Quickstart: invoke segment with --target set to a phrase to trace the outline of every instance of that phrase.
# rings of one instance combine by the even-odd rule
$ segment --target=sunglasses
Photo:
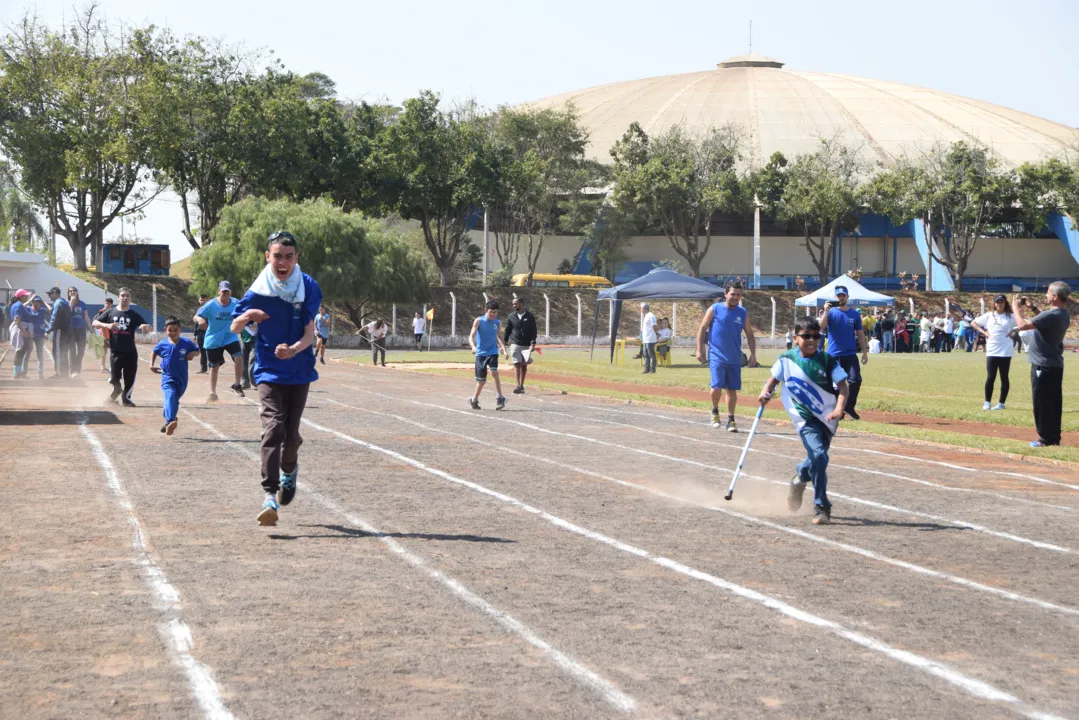
[[[801,334],[797,337],[807,340],[818,340],[822,337],[819,333],[815,334],[808,333],[806,334]]]
[[[296,238],[290,233],[286,231],[276,231],[269,236],[267,242],[271,243],[276,240],[281,239],[288,239],[294,242],[296,241]]]

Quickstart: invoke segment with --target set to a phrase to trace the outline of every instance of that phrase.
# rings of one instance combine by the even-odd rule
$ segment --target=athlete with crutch
[[[806,484],[811,482],[814,487],[814,524],[830,524],[831,504],[826,494],[827,484],[828,449],[843,414],[849,391],[846,373],[837,359],[818,349],[822,331],[817,319],[806,319],[795,325],[796,348],[781,354],[774,365],[758,399],[762,408],[769,402],[777,386],[782,383],[782,401],[792,419],[807,452],[807,457],[797,466],[788,491],[788,509],[793,512],[799,510]]]

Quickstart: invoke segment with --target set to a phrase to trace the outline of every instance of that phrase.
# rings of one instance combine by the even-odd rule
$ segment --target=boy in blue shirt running
[[[198,356],[199,348],[193,341],[181,337],[180,320],[174,316],[168,316],[165,321],[166,338],[159,341],[153,350],[150,365],[150,371],[161,375],[161,385],[164,395],[163,412],[165,422],[160,431],[169,436],[173,435],[178,423],[179,402],[186,390],[188,382],[188,362]],[[162,359],[160,367],[156,365],[158,358]]]
[[[256,520],[263,526],[276,526],[279,508],[291,502],[296,492],[298,472],[298,451],[302,441],[299,430],[311,383],[318,379],[315,356],[312,350],[315,333],[315,317],[322,302],[322,292],[317,282],[299,269],[297,239],[287,231],[277,231],[269,236],[265,256],[267,264],[235,308],[230,330],[237,334],[253,322],[256,326],[253,379],[258,389],[263,429],[260,448],[262,487],[266,496]]]
[[[496,389],[496,410],[503,410],[506,405],[506,399],[502,394],[498,368],[498,353],[506,354],[506,349],[500,331],[501,324],[497,317],[499,306],[497,301],[491,300],[486,303],[485,314],[475,320],[469,336],[469,341],[472,351],[476,355],[475,364],[476,391],[468,400],[469,406],[476,411],[480,409],[479,396],[486,382],[487,374],[489,370],[494,378]]]

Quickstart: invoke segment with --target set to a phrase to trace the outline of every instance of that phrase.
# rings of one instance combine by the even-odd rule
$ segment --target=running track
[[[784,510],[784,487],[801,447],[787,425],[769,425],[755,443],[733,503],[721,499],[745,437],[713,431],[698,415],[542,392],[512,397],[506,412],[494,413],[491,386],[480,413],[466,409],[469,379],[331,363],[311,392],[301,453],[301,490],[275,529],[257,528],[259,422],[255,405],[233,396],[207,407],[205,376],[193,376],[175,437],[161,436],[158,379],[141,369],[134,410],[100,409],[109,388],[96,373],[70,388],[0,382],[0,427],[4,447],[17,447],[19,472],[1,481],[6,512],[0,518],[0,706],[9,717],[674,717],[1079,717],[1079,479],[1074,472],[955,452],[943,458],[922,447],[846,436],[833,447],[831,483],[835,525],[812,527],[808,505],[793,518]]]

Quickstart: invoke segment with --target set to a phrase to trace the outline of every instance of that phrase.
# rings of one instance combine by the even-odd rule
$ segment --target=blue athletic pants
[[[162,384],[162,388],[164,395],[164,404],[163,411],[165,422],[167,423],[177,419],[180,399],[186,391],[187,384],[172,380],[163,380]]]

